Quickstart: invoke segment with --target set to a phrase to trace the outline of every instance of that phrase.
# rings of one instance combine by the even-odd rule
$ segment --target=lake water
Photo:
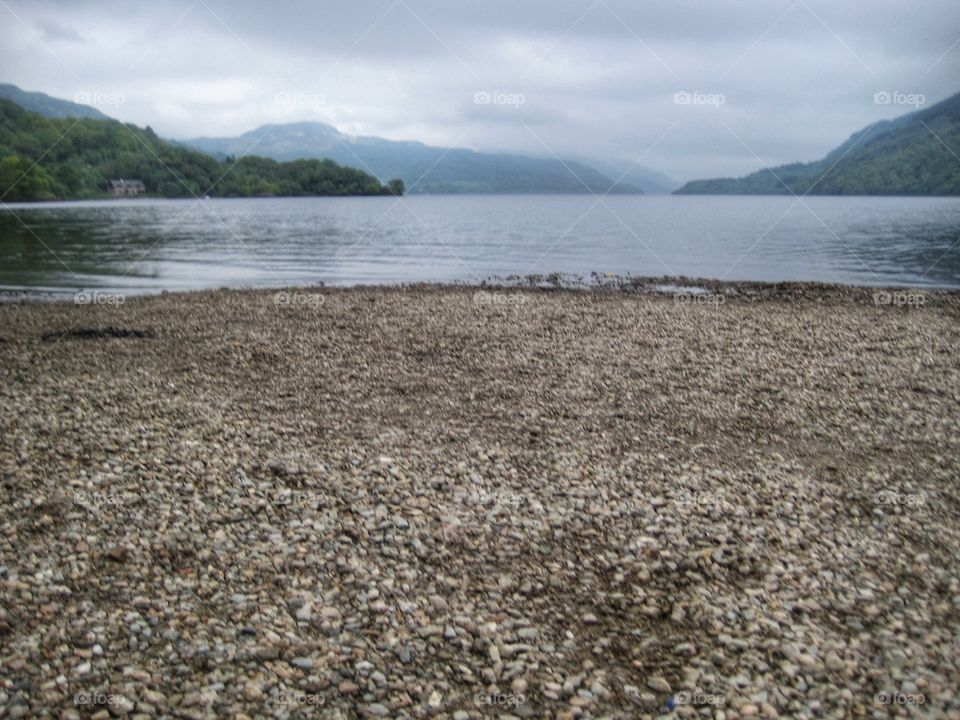
[[[182,200],[142,200],[0,205],[0,288],[69,293],[81,288],[135,293],[215,287],[281,286],[320,283],[335,285],[429,281],[478,281],[515,274],[563,272],[587,276],[593,272],[650,276],[679,275],[740,280],[793,280],[959,288],[960,280],[960,198],[848,198],[619,196],[600,199],[589,196],[413,196],[409,197]]]

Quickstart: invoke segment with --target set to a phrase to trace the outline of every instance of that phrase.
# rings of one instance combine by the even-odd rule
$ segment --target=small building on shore
[[[112,197],[134,196],[145,193],[145,188],[144,183],[140,180],[126,180],[122,179],[110,180],[108,183],[108,189]]]

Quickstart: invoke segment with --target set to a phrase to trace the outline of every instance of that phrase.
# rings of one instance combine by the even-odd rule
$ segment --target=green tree
[[[9,156],[0,160],[0,195],[4,201],[28,201],[57,199],[58,189],[55,182],[41,166],[32,164],[27,158],[17,156]]]

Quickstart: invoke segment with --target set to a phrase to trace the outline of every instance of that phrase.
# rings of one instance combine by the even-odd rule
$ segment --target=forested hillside
[[[797,163],[761,170],[740,179],[729,178],[693,181],[675,192],[681,194],[771,194],[864,195],[960,195],[960,93],[927,109],[874,125],[857,132],[846,142],[821,160],[809,163]]]
[[[122,178],[143,180],[148,195],[172,198],[202,196],[221,197],[331,195],[376,195],[402,192],[401,184],[391,184],[389,189],[364,171],[337,165],[334,161],[303,160],[282,163],[269,159],[251,156],[235,161],[231,158],[219,160],[200,152],[162,140],[149,127],[145,129],[111,120],[63,118],[49,118],[27,111],[9,100],[0,100],[0,196],[5,201],[88,199],[106,197],[108,180]]]

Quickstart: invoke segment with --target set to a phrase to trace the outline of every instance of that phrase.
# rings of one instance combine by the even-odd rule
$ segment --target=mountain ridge
[[[411,193],[455,194],[460,193],[582,193],[643,194],[641,189],[629,183],[616,182],[604,174],[578,161],[536,158],[512,153],[490,153],[458,148],[442,148],[415,141],[394,141],[372,136],[353,136],[342,133],[332,125],[319,122],[300,122],[285,124],[266,124],[235,137],[201,137],[176,141],[189,147],[222,157],[254,153],[282,161],[303,158],[329,158],[341,164],[359,167],[380,178],[401,178]]]
[[[674,194],[841,195],[960,195],[960,103],[960,92],[934,105],[888,120],[883,120],[854,132],[850,137],[820,160],[804,163],[793,163],[762,169],[740,178],[719,178],[690,181],[677,190]]]
[[[636,194],[669,192],[672,181],[656,171],[637,167],[617,181],[630,165],[585,158],[569,159],[541,158],[506,152],[481,152],[467,149],[435,147],[416,140],[395,141],[368,135],[347,135],[330,124],[314,121],[266,124],[235,137],[200,137],[188,139],[168,139],[172,144],[200,151],[219,159],[252,155],[267,157],[282,162],[304,159],[326,159],[373,174],[384,182],[400,177],[413,193],[499,193],[520,194],[551,193]],[[66,118],[114,119],[93,107],[57,98],[41,92],[25,91],[12,84],[0,84],[0,97],[50,119]],[[604,165],[605,171],[598,170],[594,165]]]
[[[112,118],[93,107],[54,97],[42,92],[26,91],[11,83],[0,83],[0,99],[7,99],[29,111],[34,112],[48,118],[64,118],[69,117],[99,119],[103,120]]]

